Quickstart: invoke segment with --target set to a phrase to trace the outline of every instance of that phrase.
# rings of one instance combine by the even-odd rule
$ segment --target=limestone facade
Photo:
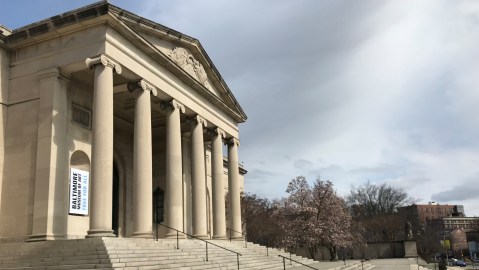
[[[49,240],[107,236],[150,238],[157,232],[162,238],[177,235],[174,231],[160,226],[158,232],[154,223],[156,218],[166,225],[202,238],[225,238],[228,228],[241,232],[241,212],[240,199],[245,171],[238,159],[239,135],[238,124],[246,121],[247,117],[200,44],[197,40],[102,1],[12,31],[0,26],[0,242]],[[78,203],[82,194],[82,207],[87,205],[85,214],[71,213],[72,204],[78,191]],[[72,175],[76,170],[88,180],[86,192]],[[225,217],[225,197],[228,193],[229,217]],[[240,234],[234,231],[233,236],[239,238]]]

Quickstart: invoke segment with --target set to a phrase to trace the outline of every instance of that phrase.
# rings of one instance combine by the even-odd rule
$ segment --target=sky
[[[479,1],[430,1],[252,0],[174,0],[109,0],[112,4],[196,38],[198,38],[248,116],[247,122],[240,125],[240,158],[248,172],[245,178],[245,191],[270,199],[283,197],[288,183],[294,177],[304,174],[311,183],[316,179],[332,181],[338,193],[344,196],[352,189],[369,181],[374,184],[386,183],[405,190],[420,203],[464,204],[467,216],[479,216],[479,118],[479,51]],[[0,24],[12,29],[95,2],[82,0],[2,1]]]

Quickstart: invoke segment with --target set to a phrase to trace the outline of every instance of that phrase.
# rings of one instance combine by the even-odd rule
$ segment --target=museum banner
[[[69,214],[80,215],[88,215],[88,211],[89,181],[89,172],[77,169],[71,168],[70,187],[69,210]]]

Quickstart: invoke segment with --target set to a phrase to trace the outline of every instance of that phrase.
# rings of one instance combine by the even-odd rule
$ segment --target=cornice
[[[44,20],[21,27],[17,29],[13,30],[11,34],[7,36],[7,44],[13,44],[51,32],[61,28],[82,22],[97,17],[108,14],[110,4],[101,1],[96,3],[77,9],[58,15],[49,18]]]
[[[248,171],[244,168],[243,164],[239,163],[238,165],[239,169],[239,173],[242,175],[248,174],[247,173]],[[227,156],[223,156],[223,166],[228,167],[229,161],[228,162],[228,158]]]

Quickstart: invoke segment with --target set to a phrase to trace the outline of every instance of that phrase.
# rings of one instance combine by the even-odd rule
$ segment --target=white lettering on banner
[[[69,214],[82,215],[88,215],[89,176],[89,172],[72,168],[70,176],[70,189],[69,210]]]

